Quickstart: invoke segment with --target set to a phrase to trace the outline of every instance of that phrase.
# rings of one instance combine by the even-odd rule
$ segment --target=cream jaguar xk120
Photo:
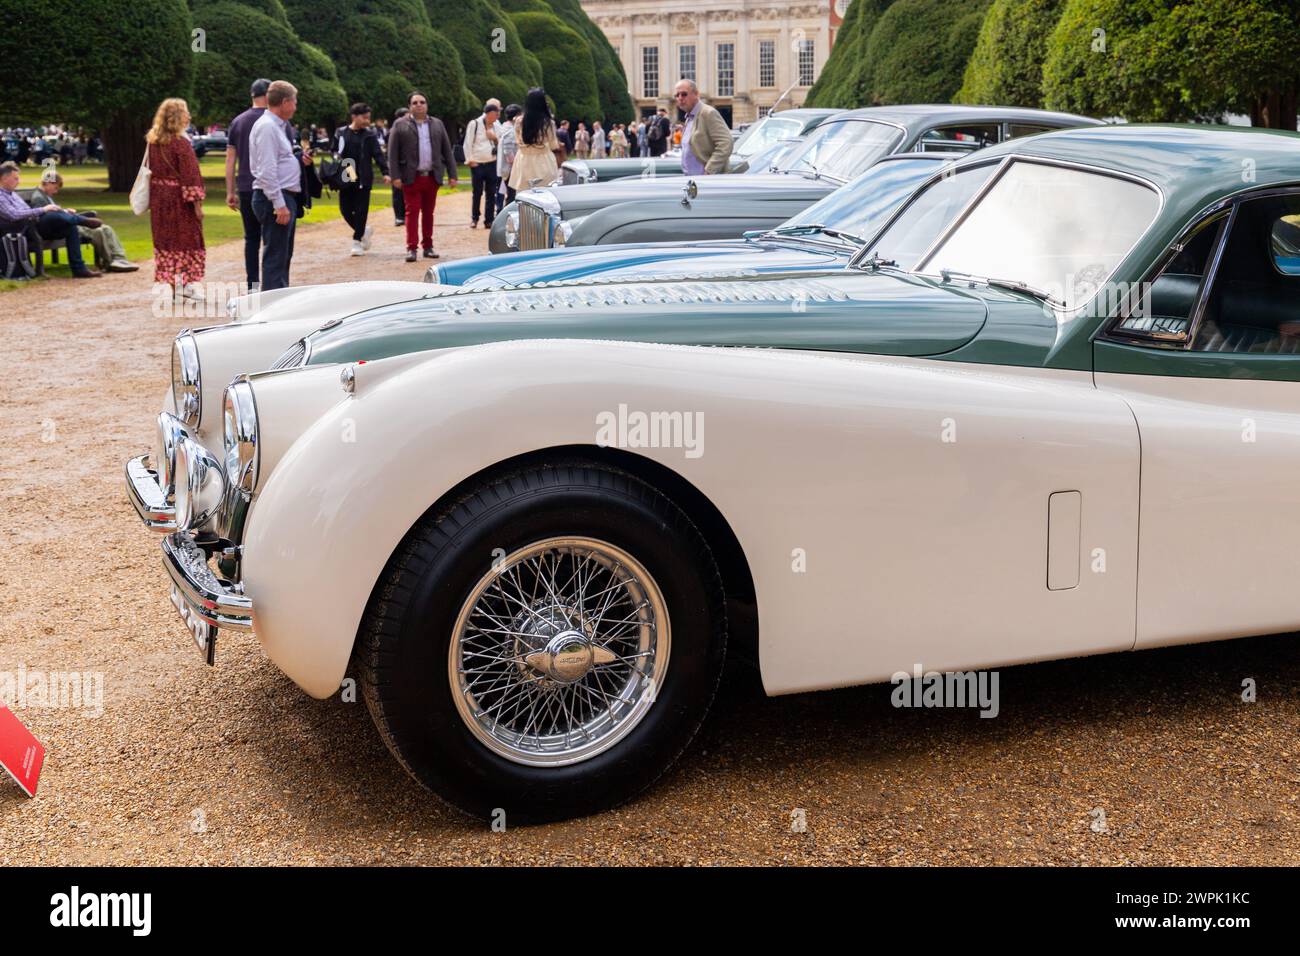
[[[127,463],[128,491],[143,519],[159,531],[173,599],[211,664],[218,632],[254,632],[271,659],[311,696],[333,695],[353,659],[369,709],[391,751],[420,782],[468,813],[543,819],[600,811],[651,785],[686,747],[710,706],[728,647],[755,652],[767,692],[781,694],[888,680],[896,671],[964,669],[1300,629],[1294,570],[1300,515],[1300,135],[1207,128],[1126,126],[1076,129],[997,145],[934,174],[845,267],[822,272],[564,283],[477,292],[398,282],[318,287],[238,300],[231,324],[178,336],[156,451]]]

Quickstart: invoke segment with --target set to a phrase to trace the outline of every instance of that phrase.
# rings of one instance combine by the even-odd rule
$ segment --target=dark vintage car
[[[753,229],[772,229],[861,173],[886,154],[919,151],[969,151],[1014,138],[1054,129],[1100,124],[1097,120],[1077,115],[1019,108],[945,105],[914,105],[869,108],[839,113],[817,126],[798,150],[779,161],[779,170],[764,175],[658,176],[525,190],[495,219],[488,246],[492,253],[576,245],[731,238]]]
[[[769,115],[749,125],[734,141],[729,171],[735,173],[747,171],[752,158],[780,140],[803,136],[830,117],[842,111],[822,108],[799,108]],[[650,175],[677,175],[682,173],[680,149],[658,157],[635,157],[567,160],[561,167],[560,184],[570,185],[600,182]]]

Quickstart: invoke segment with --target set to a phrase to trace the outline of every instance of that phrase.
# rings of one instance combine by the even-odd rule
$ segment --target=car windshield
[[[781,228],[791,228],[815,224],[865,240],[870,238],[884,223],[887,217],[926,179],[942,168],[942,159],[911,158],[885,160],[787,221]]]
[[[803,145],[805,140],[801,138],[795,138],[781,141],[750,157],[748,161],[748,167],[745,171],[746,174],[757,174],[770,173],[773,168],[780,168],[781,161]]]
[[[1159,196],[1152,188],[1130,180],[1089,171],[1026,161],[1011,162],[960,224],[917,266],[920,272],[937,275],[945,271],[1021,284],[1047,294],[1069,311],[1085,303],[1110,276],[1152,222],[1160,206]]]
[[[740,135],[734,144],[732,151],[733,155],[742,158],[752,156],[786,138],[798,136],[802,132],[803,122],[792,118],[786,119],[775,116],[768,116],[754,123]]]
[[[894,127],[871,121],[848,120],[824,124],[813,131],[803,148],[781,163],[781,171],[811,176],[826,177],[846,182],[867,169],[877,160],[892,151],[901,137],[901,131]]]

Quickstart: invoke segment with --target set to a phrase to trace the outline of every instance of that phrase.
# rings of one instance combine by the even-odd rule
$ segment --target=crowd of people
[[[103,160],[103,146],[98,137],[83,130],[69,128],[59,125],[0,128],[0,162],[11,161],[21,165],[43,165],[50,161],[63,165],[81,165],[88,161],[99,162]]]
[[[377,181],[391,188],[394,225],[405,228],[406,262],[440,258],[433,244],[434,215],[439,188],[457,186],[462,156],[472,183],[470,228],[491,228],[497,215],[519,190],[552,183],[570,154],[582,159],[660,156],[686,142],[682,162],[687,174],[720,172],[730,148],[730,133],[719,114],[701,102],[694,82],[682,80],[674,95],[684,122],[672,123],[667,110],[606,130],[600,122],[555,121],[543,88],[529,89],[523,104],[503,104],[493,97],[466,126],[457,148],[443,120],[429,114],[428,97],[416,89],[389,123],[360,101],[351,106],[349,122],[330,134],[322,127],[295,128],[298,91],[289,81],[258,79],[250,86],[250,107],[232,119],[226,130],[225,184],[227,205],[242,216],[245,274],[249,290],[271,290],[288,286],[297,223],[326,184],[337,193],[340,214],[351,230],[351,256],[365,255],[372,246],[374,228],[369,221],[371,197]],[[174,288],[177,297],[200,299],[207,264],[203,227],[206,188],[192,141],[192,118],[186,100],[169,97],[159,106],[146,138],[147,148],[136,190],[147,189],[155,262],[155,281]],[[74,278],[89,278],[102,274],[85,263],[80,248],[83,237],[109,272],[134,269],[112,229],[94,216],[62,208],[54,201],[63,180],[48,163],[39,188],[24,198],[18,195],[23,160],[16,156],[0,165],[0,233],[34,230],[33,238],[65,240]],[[33,161],[33,141],[62,145],[94,139],[48,126],[42,130],[5,130],[5,143],[27,144],[26,161]],[[330,154],[317,170],[315,154]]]

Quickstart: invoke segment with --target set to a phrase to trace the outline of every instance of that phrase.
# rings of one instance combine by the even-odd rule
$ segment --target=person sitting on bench
[[[83,225],[96,229],[103,224],[100,220],[73,214],[53,204],[33,209],[16,194],[21,175],[18,165],[13,162],[0,163],[0,220],[23,225],[32,222],[41,238],[65,240],[73,278],[85,278],[100,277],[102,273],[88,268],[82,260],[79,227]]]
[[[90,239],[98,260],[106,264],[109,272],[128,272],[138,270],[138,266],[129,261],[120,240],[111,226],[102,224],[95,228],[82,225],[79,230],[81,236]],[[54,168],[47,168],[42,175],[39,189],[32,192],[28,202],[35,209],[55,204],[54,199],[63,186],[62,176]],[[76,213],[76,209],[64,209],[70,213]]]

